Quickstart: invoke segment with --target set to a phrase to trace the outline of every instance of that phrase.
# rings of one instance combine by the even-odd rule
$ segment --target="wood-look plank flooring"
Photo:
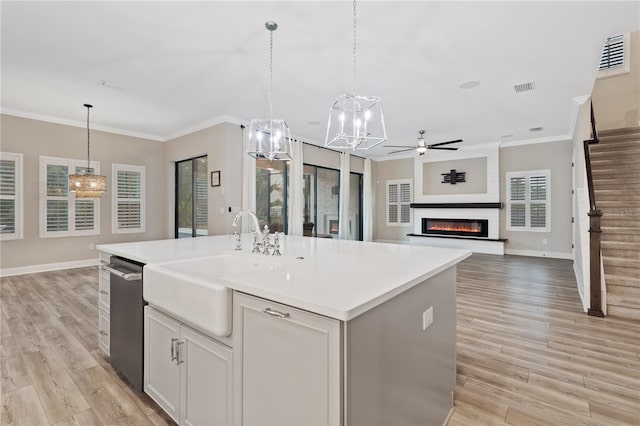
[[[37,426],[42,425],[70,426],[109,425],[169,425],[174,424],[154,402],[144,394],[135,393],[117,375],[97,345],[98,308],[97,304],[98,268],[93,267],[0,278],[0,340],[1,392],[0,424],[4,426],[13,425]]]
[[[458,266],[458,324],[457,347],[458,382],[455,393],[455,408],[449,426],[518,425],[640,425],[640,322],[610,318],[601,319],[586,316],[582,311],[570,261],[550,259],[475,254]],[[0,330],[1,402],[0,425],[163,425],[172,423],[157,405],[143,394],[136,394],[121,381],[97,346],[97,268],[81,268],[0,279]]]
[[[475,425],[640,425],[640,321],[589,317],[582,310],[571,261],[554,259],[475,254],[458,266],[457,309],[457,382],[454,401],[455,408],[448,426]]]

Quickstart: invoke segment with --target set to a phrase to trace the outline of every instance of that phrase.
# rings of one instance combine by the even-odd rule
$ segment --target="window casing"
[[[410,206],[412,199],[413,192],[411,179],[404,179],[400,180],[390,180],[386,181],[386,222],[387,226],[407,226],[412,225],[412,218]]]
[[[48,238],[95,235],[100,234],[100,199],[76,199],[74,193],[69,191],[68,176],[72,173],[81,173],[87,171],[86,161],[40,156],[40,238]],[[99,174],[99,162],[92,161],[89,165],[89,172]]]
[[[550,232],[550,170],[539,170],[535,171],[508,172],[506,176],[507,180],[506,184],[507,190],[507,230],[518,231]]]
[[[23,190],[22,186],[23,176],[23,155],[16,153],[0,152],[0,241],[23,239]]]
[[[630,71],[630,38],[629,33],[609,37],[606,41],[602,53],[597,78],[604,78],[629,73]]]
[[[142,233],[146,231],[145,212],[145,167],[132,165],[118,164],[112,164],[112,233],[116,234],[137,233]]]

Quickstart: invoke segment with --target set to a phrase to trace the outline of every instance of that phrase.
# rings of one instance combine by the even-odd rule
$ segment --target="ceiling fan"
[[[450,141],[431,144],[426,145],[424,137],[425,130],[419,130],[419,136],[417,142],[417,146],[396,146],[386,145],[383,147],[402,148],[406,149],[397,150],[389,152],[388,154],[393,154],[408,151],[415,149],[420,155],[424,155],[428,149],[449,150],[458,150],[458,147],[443,147],[443,145],[447,145],[449,144],[463,142],[463,140],[459,139]]]

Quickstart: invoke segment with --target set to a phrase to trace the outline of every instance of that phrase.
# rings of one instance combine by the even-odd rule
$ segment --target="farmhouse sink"
[[[260,270],[267,270],[277,266],[271,262],[256,256],[226,255],[219,255],[147,265],[143,268],[143,298],[152,305],[212,335],[223,337],[231,334],[232,302],[232,292],[225,284],[225,279]]]

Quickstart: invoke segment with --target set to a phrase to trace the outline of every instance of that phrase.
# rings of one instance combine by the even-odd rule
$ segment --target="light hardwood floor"
[[[472,425],[640,425],[640,322],[610,318],[603,319],[588,317],[582,312],[570,261],[509,256],[475,255],[458,266],[458,338],[457,349],[458,381],[455,397],[455,410],[449,422],[449,426]],[[2,278],[0,282],[1,389],[2,409],[0,425],[125,425],[170,424],[171,420],[146,396],[132,392],[117,376],[97,347],[97,268],[81,268],[71,270]]]

